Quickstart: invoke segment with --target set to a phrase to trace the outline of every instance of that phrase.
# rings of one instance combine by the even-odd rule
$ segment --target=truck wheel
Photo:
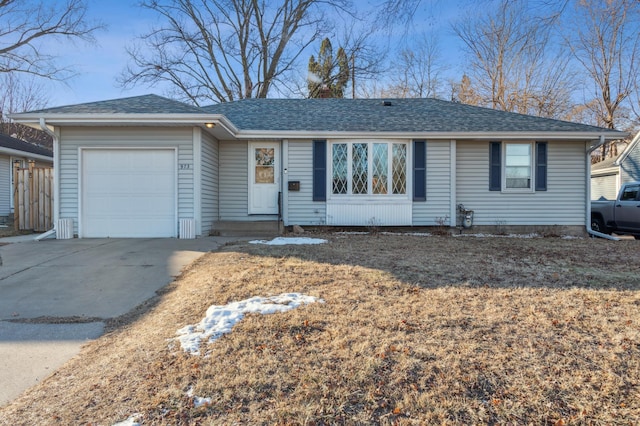
[[[595,231],[607,234],[609,232],[608,231],[603,221],[600,217],[592,217],[591,222],[591,229]]]

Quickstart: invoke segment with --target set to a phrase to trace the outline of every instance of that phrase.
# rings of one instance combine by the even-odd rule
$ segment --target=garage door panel
[[[82,237],[176,237],[176,172],[175,149],[85,149],[82,156]]]
[[[108,230],[108,235],[89,235],[85,237],[90,238],[149,238],[170,237],[173,235],[158,235],[157,230],[162,223],[152,218],[150,220],[146,219],[133,219],[115,218],[106,216],[100,219],[102,228]],[[166,226],[172,226],[172,222],[167,221],[163,224]]]

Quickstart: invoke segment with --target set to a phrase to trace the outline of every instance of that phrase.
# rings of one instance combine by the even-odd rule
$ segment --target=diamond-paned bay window
[[[407,144],[392,144],[392,185],[392,194],[406,194],[407,190],[406,170],[407,170]]]
[[[332,149],[332,160],[333,167],[332,180],[332,194],[348,194],[348,157],[347,144],[333,144]]]
[[[364,143],[354,143],[352,146],[352,171],[351,175],[352,181],[352,194],[367,194],[368,188],[368,144]]]
[[[331,190],[333,195],[368,195],[373,196],[396,195],[406,195],[408,190],[407,176],[408,144],[397,142],[359,142],[333,142],[331,149],[331,157],[332,175]]]

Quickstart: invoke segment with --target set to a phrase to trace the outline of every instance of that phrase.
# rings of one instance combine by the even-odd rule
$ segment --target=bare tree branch
[[[550,47],[554,28],[560,16],[560,10],[544,9],[545,15],[535,15],[525,1],[500,0],[495,10],[483,15],[470,15],[464,20],[454,25],[453,30],[463,42],[469,55],[469,76],[476,92],[484,99],[484,104],[496,109],[558,118],[559,109],[568,109],[572,86],[569,73],[565,72],[566,60],[559,51],[555,51]]]
[[[0,73],[19,72],[52,79],[64,79],[73,74],[71,69],[57,65],[55,57],[44,52],[40,47],[40,41],[58,39],[62,41],[69,41],[80,40],[94,42],[93,34],[101,25],[89,23],[86,14],[86,7],[85,0],[69,0],[57,2],[52,2],[44,0],[1,0],[0,5]]]
[[[29,127],[14,123],[9,119],[8,115],[13,113],[44,108],[48,102],[48,97],[44,88],[41,84],[37,82],[35,76],[21,76],[17,73],[1,73],[0,78],[0,133],[9,135],[16,138],[41,145],[51,148],[52,144],[51,138],[43,132]]]
[[[614,128],[621,105],[632,93],[638,81],[637,77],[640,42],[639,20],[640,16],[640,4],[633,0],[609,0],[605,2],[597,0],[584,0],[576,3],[573,23],[570,31],[565,36],[572,53],[591,79],[594,86],[596,103],[586,100],[596,111],[599,123],[609,128]]]
[[[439,40],[433,32],[422,36],[413,46],[400,51],[396,66],[391,77],[392,84],[387,90],[386,95],[396,97],[439,97],[444,89],[442,78],[446,66],[442,64]]]
[[[132,62],[119,78],[121,85],[128,87],[141,83],[151,85],[161,82],[169,82],[180,98],[190,101],[195,104],[224,102],[253,97],[266,97],[274,84],[278,84],[297,65],[301,55],[309,45],[317,40],[330,29],[326,15],[329,10],[348,11],[348,0],[282,0],[270,2],[255,0],[144,0],[142,6],[157,13],[161,19],[161,25],[141,37],[138,46],[128,49]]]

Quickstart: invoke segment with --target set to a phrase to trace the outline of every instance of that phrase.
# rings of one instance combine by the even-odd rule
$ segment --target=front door
[[[249,144],[249,214],[278,214],[278,196],[280,189],[280,160],[279,143],[275,142],[268,142],[260,143],[254,142]]]

